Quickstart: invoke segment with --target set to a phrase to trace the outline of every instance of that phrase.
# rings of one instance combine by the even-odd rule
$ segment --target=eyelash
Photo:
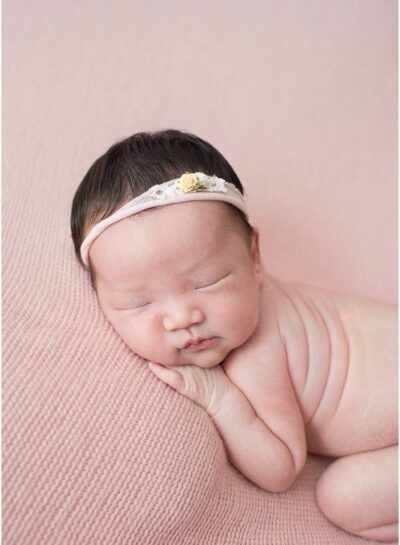
[[[150,302],[148,303],[146,303],[135,307],[131,307],[134,309],[132,310],[135,310],[147,307],[148,306],[152,303]]]
[[[218,283],[222,280],[226,278],[226,277],[230,275],[230,273],[228,273],[219,279],[211,283],[204,286],[201,286],[194,289],[202,289],[210,287]]]

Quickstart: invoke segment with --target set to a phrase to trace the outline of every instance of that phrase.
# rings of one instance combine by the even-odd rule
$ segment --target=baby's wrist
[[[213,418],[223,410],[224,404],[226,404],[228,398],[230,398],[232,394],[232,389],[236,388],[225,373],[221,365],[218,366],[217,378],[214,382],[211,395],[208,401],[206,408],[208,414]]]
[[[215,397],[211,400],[207,409],[208,414],[212,417],[214,421],[222,423],[226,420],[229,420],[236,414],[242,413],[243,409],[247,412],[249,403],[247,399],[234,383],[230,380],[228,376],[224,373],[225,380],[221,382],[218,389],[215,393]]]

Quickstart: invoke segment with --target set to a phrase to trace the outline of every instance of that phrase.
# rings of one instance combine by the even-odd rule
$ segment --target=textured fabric
[[[253,197],[251,217],[265,218],[265,225],[255,222],[269,237],[266,249],[281,232],[299,248],[300,259],[281,238],[275,252],[264,257],[271,273],[279,255],[288,271],[297,259],[335,289],[357,277],[366,291],[371,286],[384,295],[384,272],[396,269],[384,256],[390,256],[391,223],[378,210],[387,210],[385,197],[394,202],[393,186],[382,182],[381,168],[371,166],[375,156],[391,169],[384,153],[387,148],[379,123],[371,131],[360,124],[341,145],[320,134],[311,143],[313,162],[307,168],[305,149],[286,145],[277,152],[281,137],[259,144],[269,152],[245,143],[250,133],[248,118],[256,120],[257,142],[263,126],[285,132],[284,109],[271,125],[270,115],[278,103],[288,108],[299,97],[298,69],[286,71],[294,76],[294,98],[276,101],[291,87],[271,77],[269,85],[279,85],[257,115],[247,116],[257,88],[264,96],[271,88],[242,76],[251,53],[241,58],[242,49],[236,51],[237,62],[241,62],[238,84],[226,74],[237,100],[229,107],[229,94],[218,88],[226,56],[219,57],[215,85],[210,85],[219,109],[227,106],[225,119],[201,109],[196,123],[191,112],[209,100],[187,83],[179,64],[187,53],[180,45],[157,77],[153,74],[159,55],[194,18],[182,21],[187,3],[166,3],[165,17],[171,13],[170,27],[162,16],[159,23],[149,2],[145,28],[141,19],[146,8],[139,2],[83,2],[6,0],[4,9],[3,257],[3,545],[353,545],[375,543],[348,534],[328,522],[320,512],[314,498],[314,486],[329,460],[311,455],[302,474],[290,491],[270,495],[250,483],[228,463],[223,444],[213,423],[203,410],[158,381],[119,339],[98,308],[87,274],[77,266],[69,233],[69,215],[72,196],[89,163],[116,140],[142,128],[185,125],[207,139],[217,129],[224,138],[234,133],[242,141],[235,160],[250,176],[252,165],[269,174],[264,190],[244,184]],[[372,44],[366,56],[363,48],[361,69],[377,48],[371,33],[379,2],[332,3],[355,12],[335,19],[341,37],[357,33],[361,44]],[[315,188],[324,183],[320,205],[329,206],[337,187],[342,187],[340,215],[332,214],[333,228],[310,229],[307,250],[302,243],[308,198],[315,201]],[[252,36],[270,37],[264,25],[287,22],[285,3],[271,3],[277,12],[253,17]],[[304,34],[321,47],[338,49],[337,39],[331,39],[322,13],[317,26],[312,21]],[[308,21],[305,5],[315,14],[325,3],[310,1],[290,4],[295,27]],[[232,48],[234,32],[226,18],[236,17],[230,3],[211,32],[212,39],[226,31]],[[364,119],[364,108],[379,111],[368,92],[375,84],[375,76],[357,96],[357,115]],[[363,206],[354,206],[357,195],[346,194],[343,187],[365,187],[364,162],[377,184],[361,195]],[[163,78],[177,65],[169,91],[177,105],[173,116],[168,113],[166,99],[160,108],[159,93],[167,88]],[[327,144],[331,178],[317,169],[319,139]],[[348,94],[348,83],[336,87],[324,71],[320,94],[325,83],[337,93],[331,103]],[[211,43],[201,39],[199,18],[191,35],[200,51],[211,51]],[[293,183],[301,188],[301,197],[292,190],[289,171],[278,173],[278,164],[301,171]],[[367,261],[371,247],[379,249],[382,266]],[[366,153],[364,135],[371,137],[371,148],[382,144],[381,153]],[[213,3],[203,25],[208,28],[219,7]],[[346,107],[344,131],[357,126]],[[353,176],[354,186],[338,175],[339,166]],[[323,257],[317,262],[310,248],[314,239]],[[194,99],[179,99],[177,81]],[[255,43],[257,55],[277,49]],[[157,101],[143,103],[149,89],[155,90]],[[385,96],[385,115],[392,116],[393,103]],[[138,51],[144,54],[140,71],[133,62]],[[293,35],[278,28],[275,40]],[[229,159],[235,148],[233,139],[225,151]],[[236,24],[248,15],[246,2]],[[314,92],[312,74],[320,72],[319,68],[307,71]],[[305,92],[314,106],[318,94]],[[378,54],[376,67],[380,69],[384,55]],[[297,135],[294,122],[286,130]],[[322,209],[321,222],[330,215]],[[379,88],[387,81],[378,76]],[[335,273],[330,264],[340,262]],[[301,63],[309,62],[308,50]],[[333,110],[329,101],[325,112]],[[264,170],[259,166],[265,155]]]
[[[289,492],[270,494],[255,487],[228,464],[222,442],[212,422],[204,411],[155,379],[140,359],[133,356],[107,323],[98,309],[87,278],[76,266],[68,237],[61,234],[63,226],[51,229],[51,222],[43,222],[44,208],[36,216],[5,233],[4,312],[4,417],[3,445],[4,449],[4,536],[6,545],[85,545],[94,543],[123,544],[284,544],[353,544],[364,541],[334,527],[320,513],[314,499],[313,485],[328,461],[311,456],[303,473]],[[5,210],[6,224],[19,206],[16,198]],[[52,242],[45,248],[39,244],[50,231]],[[40,193],[33,202],[40,210]],[[37,252],[27,252],[26,247],[37,248]],[[21,260],[12,259],[17,252]]]

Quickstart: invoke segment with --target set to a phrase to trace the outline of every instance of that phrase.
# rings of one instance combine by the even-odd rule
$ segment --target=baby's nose
[[[171,331],[178,329],[184,329],[189,327],[194,324],[204,322],[205,317],[202,311],[197,308],[180,306],[172,310],[169,310],[165,315],[163,319],[163,325],[166,330]]]

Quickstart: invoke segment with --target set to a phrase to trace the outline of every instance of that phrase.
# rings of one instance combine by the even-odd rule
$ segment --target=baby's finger
[[[149,368],[160,380],[169,385],[181,394],[205,408],[207,407],[211,393],[210,383],[207,379],[207,371],[192,365],[183,365],[172,368],[169,366],[165,366],[151,362],[149,362]]]
[[[176,390],[181,391],[184,387],[185,382],[181,374],[174,370],[153,362],[148,362],[148,367],[160,380],[169,385]]]

